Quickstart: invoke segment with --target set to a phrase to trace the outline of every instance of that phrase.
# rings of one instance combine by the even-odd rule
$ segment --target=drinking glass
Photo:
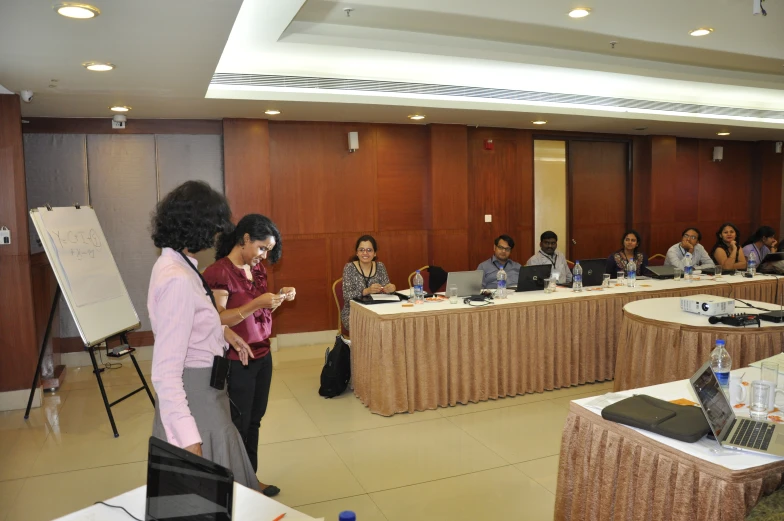
[[[674,268],[673,272],[674,274],[673,279],[674,281],[678,281],[682,280],[684,272],[685,271],[681,268]]]
[[[774,388],[778,387],[778,377],[779,379],[778,370],[778,364],[774,362],[766,361],[768,362],[762,362],[761,367],[761,380],[768,381],[773,383]]]
[[[717,265],[714,269],[714,278],[717,280],[722,279],[722,267]]]
[[[766,420],[769,409],[770,397],[770,385],[764,381],[754,380],[751,385],[750,408],[750,415],[753,420]]]
[[[457,304],[458,302],[458,287],[455,285],[450,285],[447,289],[447,295],[449,299],[450,304]]]
[[[555,292],[557,287],[558,279],[557,277],[551,277],[548,282],[548,286],[549,290],[550,293]]]
[[[617,273],[617,277],[616,286],[624,286],[625,284],[624,277],[625,279],[625,272],[623,271],[618,271]]]
[[[611,276],[610,274],[604,274],[603,276],[603,280],[602,287],[607,288],[611,287],[610,286],[610,282]]]

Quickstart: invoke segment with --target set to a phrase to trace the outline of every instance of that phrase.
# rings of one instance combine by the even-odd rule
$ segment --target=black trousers
[[[231,409],[232,420],[239,432],[242,438],[254,471],[258,469],[258,452],[260,424],[267,408],[273,368],[271,352],[259,359],[250,359],[247,366],[243,366],[239,360],[232,360],[228,381],[228,392],[233,405]]]

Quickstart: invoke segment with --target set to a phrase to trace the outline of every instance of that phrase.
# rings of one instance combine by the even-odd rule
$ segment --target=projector
[[[712,316],[730,314],[734,313],[735,307],[735,303],[733,299],[726,298],[710,295],[692,295],[694,296],[681,297],[681,307],[682,311],[704,315]]]

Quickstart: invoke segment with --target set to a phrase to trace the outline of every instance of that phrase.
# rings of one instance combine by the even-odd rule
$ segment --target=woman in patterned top
[[[372,294],[385,293],[393,293],[396,289],[394,284],[391,284],[384,264],[376,261],[377,243],[371,235],[364,235],[357,240],[355,248],[356,253],[344,267],[342,284],[344,304],[341,314],[341,319],[345,329],[349,330],[350,301],[355,298]]]
[[[638,274],[643,274],[648,265],[648,260],[646,255],[639,251],[641,243],[641,238],[639,233],[633,229],[625,232],[622,241],[622,248],[609,256],[607,260],[605,273],[610,274],[612,278],[617,277],[617,272],[621,271],[626,272],[628,263],[631,259],[634,259]]]

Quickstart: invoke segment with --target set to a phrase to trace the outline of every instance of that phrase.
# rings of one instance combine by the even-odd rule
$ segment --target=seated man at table
[[[483,271],[482,289],[497,289],[497,273],[502,267],[507,275],[507,287],[517,286],[521,264],[509,259],[515,244],[514,240],[508,235],[501,235],[494,240],[494,255],[489,259],[484,261],[478,265],[477,270]]]
[[[681,242],[674,245],[668,250],[664,265],[679,268],[685,267],[685,257],[687,253],[691,253],[691,265],[696,268],[713,268],[715,264],[703,246],[699,242],[701,239],[701,234],[699,230],[693,227],[687,229],[682,233]]]
[[[557,250],[557,246],[558,236],[552,231],[546,231],[540,235],[540,250],[526,262],[526,266],[541,265],[552,265],[551,271],[558,272],[559,275],[558,280],[558,284],[568,284],[572,282],[572,274],[567,264],[565,256]]]

